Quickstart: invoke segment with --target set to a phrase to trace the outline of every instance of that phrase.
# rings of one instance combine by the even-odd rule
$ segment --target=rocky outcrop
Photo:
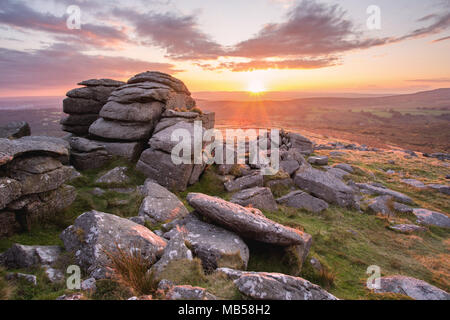
[[[225,189],[229,192],[231,192],[250,188],[257,187],[262,187],[264,183],[263,177],[260,172],[256,172],[256,173],[249,175],[244,176],[224,183]]]
[[[375,292],[380,293],[394,293],[406,295],[416,300],[450,300],[450,294],[436,287],[431,285],[424,281],[410,277],[402,276],[396,276],[381,277],[380,282],[381,287],[379,289],[375,289]]]
[[[174,164],[170,154],[149,148],[143,152],[136,166],[136,168],[140,171],[147,177],[156,181],[161,185],[173,191],[184,191],[189,183],[192,172],[194,168],[194,164]]]
[[[190,97],[190,93],[181,81],[163,73],[155,72],[144,72],[133,77],[124,85],[112,92],[108,99],[108,101],[100,111],[101,118],[94,122],[89,129],[90,134],[106,139],[121,141],[144,141],[149,139],[156,125],[165,109],[183,108],[190,109],[195,106],[195,101]]]
[[[333,167],[347,172],[349,173],[353,173],[354,171],[353,167],[351,165],[344,163],[340,163],[333,166]]]
[[[163,272],[167,265],[173,261],[185,259],[189,260],[193,260],[193,255],[190,249],[189,250],[185,243],[185,237],[182,231],[172,234],[167,244],[160,259],[152,266],[151,270],[156,278],[162,272]]]
[[[149,142],[150,148],[143,152],[137,164],[136,168],[143,173],[149,178],[154,180],[163,186],[173,191],[184,191],[188,186],[197,182],[205,167],[202,159],[196,162],[194,150],[203,150],[204,146],[202,139],[204,128],[200,126],[200,130],[199,135],[200,141],[199,145],[194,146],[194,141],[196,141],[195,124],[191,122],[187,122],[182,119],[167,127],[160,125],[165,123],[163,118],[155,130],[155,132]],[[181,141],[172,141],[172,135],[181,130],[189,136],[187,137],[180,137]],[[172,155],[172,151],[177,144],[180,149],[177,153]],[[188,155],[182,153],[183,148],[188,148],[190,154]],[[175,163],[174,157],[178,164]]]
[[[216,271],[224,273],[233,281],[239,291],[245,296],[251,299],[260,300],[337,300],[337,298],[318,286],[302,278],[278,273],[254,272],[239,271],[226,268],[221,268]]]
[[[246,189],[236,193],[233,195],[230,201],[234,203],[238,204],[242,206],[249,206],[263,210],[272,211],[277,211],[277,204],[274,198],[270,189],[266,187],[256,187],[254,188]]]
[[[158,286],[158,290],[163,294],[165,299],[170,300],[218,300],[218,298],[210,293],[206,289],[199,287],[195,287],[188,285],[175,285],[171,282],[164,279],[159,282]]]
[[[62,248],[58,246],[29,246],[18,244],[14,244],[12,247],[0,255],[0,264],[1,264],[10,269],[20,269],[43,268],[50,282],[59,282],[64,279],[64,275],[62,271],[57,268],[57,263],[62,252]]]
[[[203,266],[206,270],[213,270],[219,267],[229,267],[237,269],[246,269],[249,258],[249,250],[247,246],[244,242],[241,237],[234,233],[217,226],[203,222],[194,214],[190,214],[184,218],[171,223],[172,229],[163,236],[171,240],[181,232],[184,234],[184,239],[193,252],[195,256],[201,259]]]
[[[379,196],[371,200],[368,206],[369,210],[376,214],[380,214],[386,216],[393,216],[394,214],[393,201],[393,197],[389,195],[382,195],[384,196]]]
[[[76,190],[73,186],[63,185],[62,186],[54,190],[46,192],[24,196],[19,199],[8,204],[8,210],[16,211],[16,219],[24,230],[29,230],[33,224],[37,223],[42,220],[52,216],[62,211],[73,203],[76,198]]]
[[[0,167],[19,157],[29,154],[35,155],[37,154],[44,155],[48,155],[67,163],[69,152],[66,144],[63,139],[54,138],[44,139],[48,137],[24,137],[16,140],[0,139]]]
[[[437,184],[429,184],[425,186],[428,188],[430,188],[438,192],[448,195],[450,195],[450,187],[449,185]]]
[[[68,93],[69,98],[64,101],[64,111],[71,114],[68,119],[63,119],[63,129],[70,125],[69,131],[76,135],[88,138],[73,137],[69,139],[71,146],[71,162],[78,169],[82,170],[99,168],[116,156],[135,162],[140,159],[138,169],[159,183],[172,189],[172,179],[162,179],[156,172],[167,170],[177,172],[172,177],[175,181],[174,185],[181,185],[181,189],[185,187],[184,177],[188,184],[195,183],[203,170],[204,164],[193,166],[180,166],[176,168],[168,159],[167,154],[171,152],[170,148],[173,144],[165,134],[173,132],[176,128],[161,133],[162,137],[157,136],[149,143],[152,150],[142,157],[142,152],[148,147],[147,143],[156,133],[173,126],[180,122],[187,122],[191,124],[195,121],[200,121],[205,129],[214,128],[214,113],[202,112],[197,109],[193,112],[189,111],[195,107],[195,102],[183,82],[167,74],[147,71],[131,78],[126,84],[117,81],[101,79],[85,81],[79,84],[87,87],[73,90]],[[149,159],[153,157],[153,151],[164,152],[160,157],[156,157],[154,161]],[[163,164],[159,163],[159,159],[166,162]],[[181,177],[181,184],[176,177]]]
[[[328,162],[329,160],[327,156],[312,156],[308,158],[308,163],[321,166],[328,165]]]
[[[356,183],[356,185],[361,191],[362,192],[367,193],[373,195],[385,195],[392,196],[396,201],[407,204],[412,204],[413,202],[411,198],[399,192],[392,190],[389,189],[382,186],[376,186],[372,184],[362,183]]]
[[[281,225],[267,218],[257,209],[244,207],[221,199],[198,193],[191,193],[187,195],[187,200],[190,205],[197,210],[198,213],[214,223],[234,232],[243,237],[262,242],[283,246],[293,246],[303,263],[309,251],[312,241],[312,236],[299,230]]]
[[[74,188],[66,185],[77,173],[73,168],[62,164],[68,162],[68,153],[67,144],[63,139],[35,136],[37,137],[24,137],[16,140],[0,139],[0,219],[3,223],[1,228],[0,237],[6,236],[23,229],[28,230],[33,223],[41,220],[61,211],[70,205],[75,199],[76,193]]]
[[[9,249],[0,255],[0,262],[5,266],[12,269],[29,268],[41,266],[49,266],[54,265],[57,261],[59,257],[62,252],[62,248],[58,246],[30,246],[18,244],[16,243]]]
[[[125,184],[130,182],[130,179],[127,174],[128,168],[126,167],[116,167],[103,175],[96,180],[96,183],[103,184],[112,185],[116,185]]]
[[[324,201],[320,199],[314,197],[302,191],[298,190],[290,193],[282,197],[277,199],[277,203],[291,207],[302,209],[316,213],[320,213],[328,208],[328,204]]]
[[[73,165],[79,170],[96,169],[103,166],[115,156],[121,157],[129,161],[136,162],[144,148],[144,143],[140,142],[131,142],[127,143],[121,142],[114,142],[95,140],[91,140],[80,137],[71,137],[69,140],[71,149],[70,158]]]
[[[313,143],[307,138],[297,133],[290,132],[290,133],[282,131],[281,130],[281,134],[282,142],[284,138],[285,140],[286,138],[286,145],[290,148],[297,149],[303,154],[310,155],[313,151]]]
[[[145,197],[139,210],[139,216],[143,217],[145,221],[148,221],[153,224],[170,222],[175,219],[181,218],[187,215],[188,211],[182,202],[178,199],[176,195],[172,193],[152,180],[148,179],[145,183],[143,190]]]
[[[316,169],[308,167],[301,167],[296,173],[294,179],[294,183],[301,189],[308,192],[313,195],[324,200],[329,203],[336,204],[343,207],[355,207],[355,195],[353,190],[341,180],[332,174]]]
[[[84,136],[88,135],[89,126],[98,119],[100,110],[107,101],[112,91],[126,83],[109,79],[90,79],[77,84],[84,87],[74,89],[67,92],[67,97],[63,102],[63,110],[68,116],[61,120],[62,129],[67,132],[80,136]]]
[[[31,133],[30,127],[28,123],[24,121],[19,121],[17,122],[11,122],[4,125],[0,125],[0,138],[15,139],[17,139],[25,136],[29,136]]]
[[[446,215],[442,213],[437,212],[426,209],[420,208],[415,208],[414,210],[413,208],[413,213],[417,218],[417,222],[421,224],[434,226],[446,228],[450,228],[450,218]]]
[[[397,231],[402,233],[406,233],[423,232],[427,230],[426,228],[417,225],[409,224],[399,224],[391,226],[389,228],[395,231]]]
[[[108,254],[114,254],[118,247],[133,252],[133,250],[139,250],[143,257],[151,262],[156,262],[157,258],[161,256],[166,245],[166,241],[158,236],[148,229],[127,219],[124,219],[110,214],[94,211],[90,211],[79,216],[74,223],[62,232],[61,238],[67,251],[75,253],[76,262],[81,267],[92,277],[99,279],[107,277],[110,264]]]

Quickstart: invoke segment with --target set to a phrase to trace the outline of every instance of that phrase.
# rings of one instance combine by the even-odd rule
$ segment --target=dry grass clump
[[[158,283],[154,275],[150,270],[152,264],[150,260],[144,257],[138,247],[135,247],[130,250],[122,249],[117,244],[114,252],[105,252],[111,261],[110,266],[113,273],[113,280],[114,280],[121,285],[130,289],[134,295],[140,296],[141,295],[150,295],[156,292]]]

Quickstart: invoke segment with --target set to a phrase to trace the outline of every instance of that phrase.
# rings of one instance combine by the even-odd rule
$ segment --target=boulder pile
[[[88,135],[89,127],[92,123],[98,119],[100,110],[107,101],[111,92],[125,83],[119,81],[108,79],[93,79],[79,82],[78,84],[84,87],[81,88],[75,88],[66,93],[67,97],[63,102],[63,111],[69,115],[60,121],[63,131],[69,132],[78,136],[84,136]]]
[[[161,116],[159,123],[155,127],[152,137],[148,141],[149,148],[142,153],[136,167],[140,171],[163,186],[168,188],[173,191],[183,191],[190,185],[196,183],[206,166],[202,158],[196,164],[194,160],[195,155],[193,151],[197,148],[202,151],[205,147],[202,138],[205,130],[210,129],[214,127],[214,114],[207,113],[187,112],[181,112],[173,110],[166,110]],[[182,163],[176,164],[172,158],[172,151],[178,142],[172,140],[172,136],[179,130],[182,130],[189,135],[191,141],[183,140],[189,150],[191,150],[190,161],[179,161]],[[200,124],[199,141],[194,141],[196,123]],[[175,156],[181,160],[187,156],[180,152]]]
[[[64,111],[71,115],[62,121],[63,130],[71,132],[78,136],[68,138],[71,149],[71,163],[78,169],[83,170],[101,167],[114,156],[122,157],[134,162],[139,160],[137,168],[150,178],[172,190],[184,190],[188,185],[196,182],[205,167],[204,163],[175,165],[171,159],[172,148],[178,143],[171,142],[171,134],[177,129],[183,128],[194,134],[194,122],[202,123],[202,130],[214,128],[214,113],[203,112],[195,107],[195,101],[182,81],[164,73],[148,71],[136,75],[124,83],[108,79],[83,81],[79,84],[87,87],[72,90],[67,93],[68,97],[64,102]]]
[[[75,188],[64,184],[76,174],[75,168],[64,165],[68,163],[68,143],[62,139],[46,137],[32,136],[34,137],[24,137],[16,140],[0,139],[0,237],[8,236],[22,229],[29,229],[32,223],[56,213],[71,205],[76,196]]]

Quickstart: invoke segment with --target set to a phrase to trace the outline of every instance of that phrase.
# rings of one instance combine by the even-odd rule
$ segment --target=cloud
[[[430,78],[426,79],[416,79],[406,80],[404,81],[411,82],[416,82],[433,83],[445,83],[450,82],[450,78]]]
[[[332,66],[339,64],[339,59],[335,57],[328,57],[330,58],[314,59],[295,59],[271,60],[252,60],[245,62],[222,62],[216,65],[210,63],[208,64],[195,64],[198,66],[207,70],[229,70],[235,72],[274,69],[314,69]]]
[[[449,29],[450,25],[450,12],[448,10],[443,14],[436,14],[428,15],[418,20],[421,21],[432,21],[431,25],[417,29],[410,33],[402,37],[397,38],[392,40],[391,42],[397,42],[402,41],[407,39],[418,38],[424,37],[439,33]]]
[[[111,47],[121,43],[130,42],[125,28],[119,29],[111,26],[86,23],[82,25],[81,29],[70,30],[66,24],[67,16],[61,16],[59,17],[49,13],[40,12],[33,9],[22,2],[18,1],[7,0],[2,2],[0,9],[0,24],[6,25],[21,30],[25,30],[40,31],[55,35],[57,40],[68,42],[76,42],[80,44],[89,45],[97,47]]]
[[[75,83],[91,78],[103,78],[126,79],[135,74],[147,70],[156,70],[172,74],[178,72],[172,64],[162,63],[151,63],[144,61],[120,57],[116,57],[92,55],[86,55],[79,52],[72,46],[58,44],[48,48],[27,52],[0,48],[0,67],[3,75],[0,79],[0,88],[4,88],[18,90],[23,90],[40,88],[73,87]]]
[[[446,36],[448,37],[444,37],[433,40],[432,42],[435,43],[443,41],[450,40],[450,36]]]
[[[196,14],[183,15],[172,13],[158,13],[152,4],[152,11],[142,11],[141,6],[132,1],[127,8],[123,5],[100,6],[100,1],[78,1],[80,6],[87,4],[91,10],[91,14],[113,23],[107,24],[83,24],[81,30],[68,30],[64,16],[60,17],[32,9],[23,2],[5,0],[0,7],[0,24],[23,30],[43,31],[53,36],[53,41],[70,44],[79,50],[85,49],[89,46],[104,48],[114,48],[126,44],[159,47],[165,51],[166,57],[174,61],[186,61],[208,70],[228,69],[236,72],[263,69],[306,69],[330,67],[338,64],[344,54],[354,50],[359,50],[437,34],[447,30],[450,25],[450,12],[445,10],[422,17],[416,21],[426,25],[399,37],[367,38],[362,31],[357,29],[341,6],[337,4],[332,5],[312,0],[303,0],[299,2],[287,0],[272,0],[277,2],[291,5],[282,21],[267,24],[253,36],[246,40],[227,47],[222,45],[201,29]],[[164,4],[166,0],[152,0],[154,4]],[[441,5],[448,9],[450,1],[442,1]],[[448,40],[448,37],[436,39],[434,42]],[[72,0],[62,0],[67,4]]]
[[[190,15],[180,16],[170,13],[161,14],[152,12],[144,13],[139,13],[132,10],[120,9],[116,8],[112,13],[117,17],[127,19],[133,26],[138,36],[144,44],[157,46],[166,50],[167,56],[173,59],[178,60],[209,59],[215,59],[226,53],[222,46],[213,40],[199,28],[195,15]]]
[[[355,29],[351,21],[346,18],[346,12],[337,5],[328,5],[309,0],[304,0],[288,12],[286,21],[279,23],[271,23],[264,26],[262,30],[252,38],[238,43],[232,53],[236,56],[258,57],[263,58],[278,56],[293,55],[302,56],[306,55],[311,56],[316,56],[340,53],[350,50],[365,48],[385,43],[386,39],[360,39],[360,35]]]

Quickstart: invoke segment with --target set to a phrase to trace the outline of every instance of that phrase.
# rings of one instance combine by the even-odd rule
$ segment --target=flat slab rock
[[[7,168],[8,176],[21,183],[21,189],[22,195],[34,194],[54,190],[61,186],[71,178],[74,172],[74,167],[63,166],[60,161],[51,157],[43,156],[35,156],[33,157],[21,157],[14,160],[8,164]]]
[[[178,92],[182,92],[190,95],[190,92],[182,81],[168,74],[155,71],[149,71],[141,73],[134,76],[128,80],[128,84],[138,83],[145,82],[155,82],[160,83],[166,85],[174,90]]]
[[[406,184],[415,188],[422,189],[426,188],[425,184],[422,182],[415,179],[402,179],[401,181]]]
[[[242,206],[250,206],[262,210],[275,211],[278,209],[277,204],[274,198],[270,189],[266,187],[256,187],[254,188],[246,189],[238,192],[233,195],[230,201],[234,203],[238,204]]]
[[[19,139],[14,140],[6,139],[0,139],[0,166],[8,163],[15,158],[23,155],[33,153],[31,154],[51,155],[55,157],[64,157],[68,158],[69,152],[66,146],[53,140],[39,139],[35,137],[32,139],[27,139],[27,136]]]
[[[283,197],[277,199],[277,203],[292,207],[302,209],[316,213],[319,213],[325,210],[329,207],[327,203],[320,199],[314,197],[300,190],[291,192]]]
[[[320,287],[302,278],[278,273],[254,272],[239,271],[226,268],[220,268],[216,271],[224,273],[231,279],[242,294],[249,298],[257,300],[338,300],[337,298]]]
[[[116,87],[118,87],[126,84],[124,82],[111,79],[91,79],[82,81],[77,85],[88,86],[86,87],[95,86]]]
[[[115,87],[107,86],[91,86],[87,87],[76,88],[71,90],[66,93],[67,97],[74,98],[89,99],[105,103],[110,95],[115,89]]]
[[[375,292],[380,293],[394,293],[403,294],[417,300],[450,300],[450,294],[449,294],[443,290],[431,285],[424,281],[410,277],[402,276],[393,276],[383,277],[380,279],[381,289],[375,289]]]
[[[71,98],[69,97],[63,100],[63,109],[64,113],[75,115],[77,114],[81,115],[86,114],[98,114],[102,108],[104,102],[96,101],[98,100],[79,98]]]
[[[85,153],[103,153],[108,156],[112,155],[122,157],[127,159],[131,161],[136,161],[139,157],[141,153],[144,148],[144,142],[114,142],[94,140],[78,137],[73,137],[69,139],[70,145],[72,150],[71,155],[75,152],[76,154]]]
[[[406,233],[423,232],[427,230],[426,228],[419,226],[411,224],[398,224],[388,227],[391,229],[402,233]]]
[[[417,218],[417,222],[421,224],[428,225],[438,226],[439,227],[450,228],[450,218],[446,215],[442,213],[437,212],[426,209],[420,208],[415,208],[414,210],[413,208],[413,213]]]
[[[100,280],[108,276],[108,267],[110,262],[106,252],[113,253],[119,248],[130,250],[139,250],[145,259],[147,259],[151,262],[156,262],[157,258],[161,256],[163,251],[166,246],[166,241],[158,236],[148,229],[127,219],[106,213],[95,211],[91,211],[82,214],[75,220],[74,224],[65,229],[60,236],[67,251],[74,252],[77,264],[88,272],[90,276]]]
[[[140,216],[154,224],[159,223],[165,223],[185,216],[189,213],[183,203],[179,200],[177,196],[157,183],[149,179],[147,179],[142,190],[145,197],[139,210],[139,216]]]
[[[444,194],[449,195],[450,195],[450,187],[449,185],[435,184],[429,184],[425,186],[428,188],[430,188]]]
[[[155,125],[151,122],[133,122],[113,121],[107,120],[103,118],[98,118],[89,128],[89,133],[95,136],[108,139],[112,139],[122,141],[134,141],[147,140]]]
[[[339,163],[341,164],[337,164],[332,167],[340,169],[349,173],[353,173],[354,171],[353,167],[351,165],[344,163]]]
[[[327,156],[313,156],[308,158],[308,163],[316,165],[328,165],[328,162],[329,160]]]
[[[181,232],[184,234],[185,241],[187,242],[195,255],[201,259],[203,266],[206,270],[213,270],[219,267],[229,267],[237,269],[246,269],[249,258],[249,249],[241,237],[234,233],[217,226],[203,222],[192,213],[184,218],[173,222],[174,227],[168,232],[164,234],[164,238],[171,238]]]
[[[409,197],[399,192],[393,190],[378,186],[375,186],[371,184],[363,183],[356,183],[356,186],[361,189],[370,194],[379,195],[385,195],[392,196],[396,201],[407,204],[413,204],[413,200]]]
[[[159,120],[162,112],[163,112],[164,104],[158,101],[156,101],[145,103],[140,103],[122,104],[114,101],[110,101],[104,105],[99,115],[104,118],[114,120],[134,122],[149,122],[153,123]]]
[[[317,169],[306,167],[301,167],[296,173],[294,179],[294,183],[301,189],[308,192],[313,195],[326,201],[326,202],[336,204],[343,207],[351,207],[355,206],[355,195],[353,189],[347,185],[337,177],[332,174]]]
[[[251,175],[247,175],[224,183],[224,186],[227,191],[230,192],[246,189],[256,187],[262,187],[264,183],[264,180],[262,175],[258,172],[256,173]]]
[[[241,236],[263,242],[285,246],[294,245],[303,245],[311,242],[311,236],[301,231],[281,225],[267,218],[257,209],[246,208],[236,204],[221,199],[198,193],[191,193],[187,195],[187,202],[200,214],[211,220],[215,223],[235,232]]]

